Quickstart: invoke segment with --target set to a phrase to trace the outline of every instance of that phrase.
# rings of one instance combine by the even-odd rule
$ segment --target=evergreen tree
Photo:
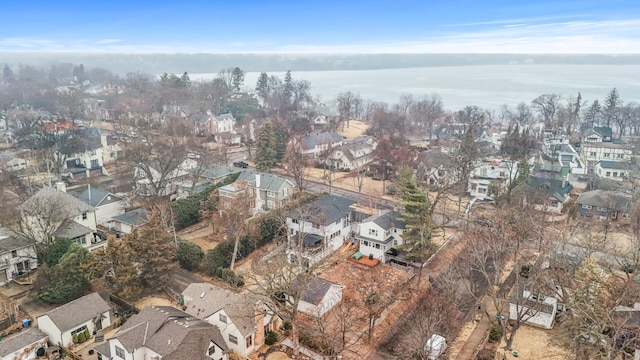
[[[424,190],[418,187],[409,169],[403,168],[400,174],[399,183],[401,194],[400,204],[404,209],[402,220],[406,223],[407,231],[404,232],[403,237],[406,245],[412,245],[421,253],[428,249],[430,243],[432,224],[430,210],[430,202]]]
[[[276,137],[271,123],[267,122],[259,128],[257,136],[257,146],[255,158],[256,168],[260,171],[269,171],[277,164],[277,150]]]
[[[267,73],[263,72],[262,72],[259,77],[256,86],[255,90],[262,98],[266,100],[268,93],[268,77]]]
[[[89,261],[89,252],[80,245],[73,243],[69,247],[66,253],[59,259],[58,263],[51,267],[45,267],[43,276],[47,278],[48,284],[43,287],[39,290],[38,299],[51,303],[64,303],[77,298],[83,295],[89,284],[82,271],[82,266]]]
[[[291,102],[291,100],[293,93],[293,88],[291,72],[290,70],[286,72],[284,82],[284,96],[287,102]]]
[[[589,108],[585,116],[585,120],[587,121],[590,126],[595,126],[599,124],[601,117],[601,110],[602,112],[601,106],[598,100],[596,99]]]
[[[138,276],[140,272],[140,265],[136,262],[134,254],[130,244],[139,240],[137,230],[118,240],[114,238],[109,239],[106,247],[95,251],[90,254],[89,261],[84,265],[82,269],[88,279],[100,279],[103,285],[112,292],[127,299],[133,299],[140,295],[143,289]]]
[[[231,78],[232,85],[233,91],[237,93],[240,92],[242,85],[244,84],[245,72],[238,67],[235,67],[232,73]]]
[[[605,99],[604,104],[604,110],[603,112],[605,124],[608,127],[610,127],[612,122],[617,122],[619,114],[619,109],[621,101],[618,93],[616,88],[613,88],[610,92]]]
[[[180,79],[177,82],[177,86],[180,87],[188,87],[191,85],[191,81],[189,76],[187,72],[184,72]]]
[[[520,184],[525,184],[528,182],[531,175],[531,166],[528,162],[528,159],[525,157],[519,161],[517,166],[518,168],[518,173],[516,181],[514,182],[514,186],[516,186]]]

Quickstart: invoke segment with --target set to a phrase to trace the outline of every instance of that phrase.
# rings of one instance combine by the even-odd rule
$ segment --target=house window
[[[238,340],[236,336],[229,334],[229,341],[232,343],[237,345],[238,344]]]
[[[550,205],[553,207],[557,207],[559,203],[558,201],[554,200],[552,201],[551,201]]]
[[[271,200],[268,200],[267,203],[267,207],[268,209],[272,209],[275,208],[275,202]]]
[[[97,155],[96,154],[96,150],[94,149],[90,151],[90,155],[93,156]]]
[[[445,170],[439,169],[437,173],[438,177],[443,177],[445,174]]]
[[[138,175],[140,178],[144,178],[146,177],[146,173],[145,171],[140,169],[138,173]]]
[[[363,241],[363,245],[365,246],[369,246],[369,242],[367,241]]]
[[[590,209],[593,207],[590,205],[583,204],[582,206],[581,204],[581,208],[584,209]]]
[[[275,197],[275,192],[271,191],[267,191],[267,196],[270,197]]]
[[[115,352],[116,356],[120,358],[125,359],[125,354],[124,349],[119,347],[120,346],[115,345]]]
[[[590,156],[595,157],[596,156],[596,152],[590,152]]]
[[[613,172],[613,177],[618,177],[618,172]]]
[[[99,161],[96,159],[92,159],[91,162],[91,167],[94,168],[95,168],[99,166]]]
[[[246,339],[246,346],[247,348],[253,345],[253,341],[252,336],[248,336]]]
[[[617,158],[623,158],[623,154],[617,154]]]
[[[286,196],[284,197],[288,196],[288,188],[285,187],[283,190],[283,196]]]
[[[610,157],[610,153],[604,153],[603,155],[605,158],[609,158]]]
[[[226,324],[227,323],[227,319],[226,315],[222,314],[219,314],[219,321]]]
[[[476,183],[472,183],[471,186],[471,190],[473,191],[477,190],[477,185]]]
[[[82,219],[84,220],[88,219],[86,218],[88,217],[86,212],[83,212],[82,215]]]
[[[210,348],[208,350],[208,355],[210,356],[214,354],[215,352],[215,345],[212,344]]]
[[[11,252],[12,258],[16,258],[18,256],[17,254],[17,250],[14,250]]]
[[[394,239],[393,243],[395,247],[396,246],[399,245],[398,240]]]
[[[71,241],[80,245],[85,245],[86,243],[86,238],[85,236],[81,236],[76,238],[75,238],[71,240]]]
[[[342,227],[345,228],[349,226],[348,219],[349,218],[344,218],[342,221]]]
[[[605,208],[601,207],[597,207],[597,211],[605,212],[608,210]]]
[[[629,218],[629,214],[627,213],[623,213],[622,216],[623,219],[627,219]]]
[[[606,174],[607,177],[611,176],[611,172],[609,171],[607,171]]]
[[[296,224],[300,223],[298,221],[298,219],[292,218],[292,223]]]
[[[83,326],[77,329],[72,331],[71,334],[72,336],[76,334],[78,334],[85,331],[86,330],[87,330],[86,324],[85,326]]]
[[[369,235],[378,237],[378,233],[377,229],[369,229],[368,234]]]
[[[376,249],[380,249],[380,244],[377,244],[376,242],[375,247]]]

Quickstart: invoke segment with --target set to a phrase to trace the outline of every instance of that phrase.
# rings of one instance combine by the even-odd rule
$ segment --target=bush
[[[278,335],[276,332],[272,331],[268,331],[265,337],[265,344],[268,345],[272,345],[276,343],[278,339]]]
[[[204,253],[200,246],[191,242],[180,239],[178,243],[177,256],[178,261],[181,267],[185,269],[190,271],[197,270],[199,267],[201,262],[204,257]]]
[[[489,340],[491,342],[497,342],[501,339],[503,334],[503,330],[501,326],[493,325],[490,327]]]
[[[73,334],[72,336],[72,340],[74,344],[80,343],[79,342],[79,338],[78,334]]]

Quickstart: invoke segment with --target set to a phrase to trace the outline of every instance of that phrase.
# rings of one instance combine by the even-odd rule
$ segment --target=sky
[[[453,0],[366,0],[284,0],[280,1],[262,0],[138,1],[134,0],[86,1],[15,0],[3,3],[0,9],[0,52],[167,53],[537,53],[598,53],[617,54],[640,53],[640,0],[518,0],[500,1],[478,0],[457,1]]]

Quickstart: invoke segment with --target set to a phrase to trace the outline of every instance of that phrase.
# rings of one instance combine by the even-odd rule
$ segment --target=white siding
[[[37,318],[36,320],[38,328],[44,333],[48,335],[50,343],[55,344],[60,344],[62,340],[62,335],[60,331],[51,320],[48,315],[44,315]]]
[[[2,357],[0,360],[35,360],[37,357],[36,352],[38,348],[43,347],[47,347],[47,340],[45,337],[43,340],[37,341],[24,347]],[[27,353],[24,351],[30,349]]]
[[[206,321],[218,327],[226,344],[230,350],[235,352],[244,357],[248,356],[252,352],[254,351],[254,345],[247,348],[245,338],[237,328],[230,317],[222,309],[207,318]],[[235,336],[237,340],[237,344],[232,343],[229,339],[229,335]],[[226,317],[226,323],[220,321],[220,313]],[[255,344],[254,340],[252,343]]]
[[[97,224],[104,225],[113,217],[119,215],[124,214],[125,207],[124,202],[120,201],[115,202],[100,206],[96,208],[95,215]]]

